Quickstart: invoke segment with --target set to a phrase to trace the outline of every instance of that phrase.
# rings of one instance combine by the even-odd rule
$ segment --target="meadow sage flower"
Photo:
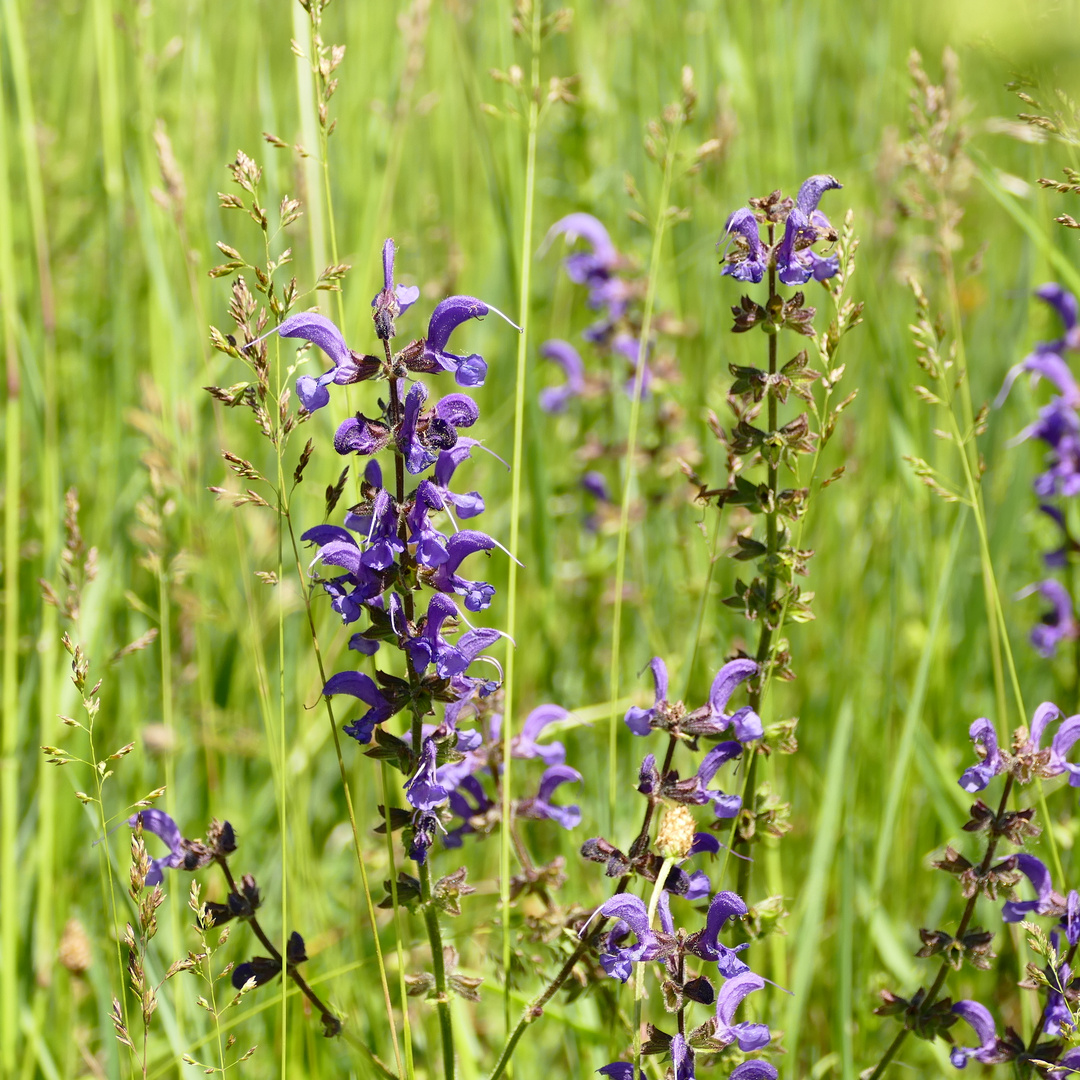
[[[785,285],[796,286],[804,284],[812,278],[821,282],[839,272],[839,263],[835,256],[823,258],[810,250],[810,246],[824,236],[835,235],[827,218],[817,208],[824,191],[838,189],[843,186],[833,177],[828,175],[815,175],[807,179],[800,187],[795,206],[786,219],[784,236],[776,252],[776,264],[780,281]]]
[[[972,741],[983,746],[985,755],[980,763],[965,770],[958,782],[965,791],[972,793],[983,790],[987,787],[994,776],[1005,770],[1006,765],[998,747],[996,732],[989,720],[981,718],[972,723],[969,730],[969,736]]]
[[[423,357],[429,371],[445,370],[453,372],[458,385],[466,387],[481,387],[486,377],[487,365],[483,358],[477,354],[461,356],[448,352],[446,346],[451,335],[458,326],[472,318],[480,318],[493,311],[520,332],[521,328],[499,310],[474,297],[466,296],[453,296],[437,304],[430,318],[427,336],[423,345]]]
[[[167,855],[152,860],[144,884],[149,888],[161,883],[163,879],[163,870],[167,868],[179,868],[185,865],[186,850],[183,837],[176,822],[165,811],[149,808],[140,811],[127,820],[128,825],[134,829],[141,821],[143,831],[152,833],[160,838],[170,850]]]
[[[539,355],[554,362],[563,370],[564,381],[561,385],[545,388],[540,391],[539,403],[542,410],[549,413],[561,412],[573,397],[581,396],[585,389],[584,363],[578,351],[569,343],[560,339],[553,339],[545,342],[539,349]]]
[[[598,915],[619,920],[608,936],[606,950],[600,954],[600,964],[608,975],[623,982],[627,981],[632,971],[632,964],[651,959],[657,951],[659,942],[649,925],[647,909],[641,899],[629,893],[617,893],[598,908],[579,931],[579,936],[583,938],[589,924]],[[631,946],[620,947],[615,943],[631,932],[637,937],[637,943]]]
[[[428,737],[423,740],[417,769],[405,786],[406,797],[413,807],[420,810],[432,810],[448,801],[449,791],[438,782],[436,774],[436,759],[437,749],[434,739]]]
[[[727,239],[736,243],[736,253],[732,256],[726,256],[720,275],[732,276],[735,280],[757,284],[763,280],[767,264],[768,250],[761,242],[757,220],[752,211],[744,207],[736,210],[729,217],[725,226],[724,235],[718,243],[718,247]]]
[[[333,674],[323,687],[323,694],[327,696],[343,693],[353,696],[369,706],[368,711],[355,721],[343,728],[344,732],[363,744],[370,742],[374,728],[392,717],[397,710],[391,704],[371,677],[363,673],[355,671],[347,671]]]
[[[1078,628],[1074,617],[1071,597],[1063,585],[1054,579],[1048,579],[1033,587],[1051,606],[1051,610],[1041,617],[1040,622],[1031,630],[1030,639],[1035,648],[1045,659],[1053,656],[1059,643],[1064,640],[1077,638]]]
[[[717,993],[716,1002],[716,1026],[713,1036],[719,1043],[726,1045],[736,1042],[742,1051],[749,1052],[767,1045],[771,1039],[771,1033],[766,1025],[748,1022],[732,1023],[736,1011],[741,1003],[750,993],[764,988],[765,980],[749,970],[727,980]]]
[[[1031,915],[1060,914],[1062,905],[1059,901],[1063,899],[1054,893],[1050,874],[1044,863],[1035,856],[1022,852],[1010,857],[1006,862],[1015,860],[1016,869],[1029,879],[1037,894],[1037,899],[1030,901],[1006,901],[1002,909],[1002,920],[1007,923],[1019,922]]]
[[[993,1064],[1008,1060],[1010,1055],[1000,1047],[993,1018],[984,1005],[972,1000],[960,1000],[953,1005],[952,1012],[961,1018],[972,1027],[979,1041],[979,1046],[972,1047],[953,1046],[950,1055],[951,1063],[958,1069],[965,1068],[969,1060],[973,1059],[984,1064]]]
[[[1063,355],[1067,351],[1080,350],[1080,327],[1078,323],[1078,305],[1076,297],[1056,283],[1049,283],[1035,290],[1035,295],[1054,308],[1062,319],[1065,331],[1062,337],[1053,341],[1038,343],[1030,354],[1008,372],[1005,382],[995,401],[995,406],[1001,406],[1017,377],[1024,372],[1031,373],[1033,385],[1042,376],[1056,386],[1065,405],[1072,409],[1080,409],[1080,391]]]
[[[583,778],[577,770],[560,763],[547,768],[540,779],[538,792],[535,796],[521,801],[517,808],[518,816],[525,818],[553,820],[567,830],[577,827],[581,820],[581,811],[577,805],[565,806],[556,806],[551,802],[555,789],[565,782],[580,783]]]
[[[717,963],[719,973],[727,980],[744,974],[750,970],[749,966],[738,958],[738,954],[749,947],[749,942],[730,948],[719,941],[719,936],[728,920],[745,916],[749,912],[746,904],[735,892],[721,890],[712,900],[709,907],[704,928],[691,936],[687,943],[688,950],[703,960]]]
[[[565,747],[560,741],[542,745],[536,741],[542,730],[550,723],[569,718],[570,714],[567,710],[555,704],[546,704],[533,709],[526,718],[521,730],[511,741],[511,757],[526,760],[539,757],[547,766],[559,765],[565,761]]]
[[[382,254],[384,277],[384,289],[374,297],[370,304],[373,309],[377,336],[382,340],[388,340],[396,335],[395,319],[406,311],[416,302],[420,294],[419,288],[415,286],[406,286],[394,283],[394,266],[396,250],[394,241],[388,238],[384,244]]]

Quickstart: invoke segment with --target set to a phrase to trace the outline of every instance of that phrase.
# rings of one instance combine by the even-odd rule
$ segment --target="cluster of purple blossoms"
[[[1043,971],[1045,1000],[1039,1026],[1029,1047],[1011,1027],[999,1036],[992,1013],[978,1001],[967,999],[951,1004],[946,998],[934,1019],[936,1033],[943,1034],[959,1018],[974,1030],[978,1044],[968,1047],[952,1041],[950,1062],[960,1070],[972,1060],[986,1065],[1036,1058],[1054,1065],[1045,1075],[1059,1080],[1080,1070],[1080,1049],[1066,1049],[1059,1041],[1071,1032],[1080,992],[1080,979],[1073,979],[1073,963],[1080,940],[1080,893],[1072,889],[1066,896],[1054,889],[1051,874],[1042,860],[1022,850],[993,863],[989,854],[979,867],[949,848],[944,859],[934,865],[958,877],[968,898],[981,894],[994,901],[1004,895],[1000,918],[1008,925],[1045,916],[1055,920],[1048,939],[1053,952]],[[958,784],[971,794],[985,790],[996,776],[1006,773],[1015,784],[1067,774],[1072,787],[1080,786],[1080,767],[1067,759],[1080,737],[1080,715],[1065,718],[1058,706],[1046,701],[1035,710],[1030,727],[1019,728],[1008,751],[1001,749],[993,725],[983,717],[973,722],[969,732],[981,760],[964,771]],[[1019,847],[1040,831],[1033,823],[1033,809],[995,812],[980,799],[972,808],[966,830],[1005,839]],[[975,930],[956,940],[941,931],[923,931],[924,948],[918,955],[931,956],[945,948],[960,949],[976,967],[986,967],[992,933]],[[1014,899],[1014,890],[1025,877],[1035,897],[1029,900]],[[1049,725],[1061,721],[1048,747],[1041,745]],[[885,1013],[910,1004],[893,998]],[[925,1009],[927,1020],[934,1014]]]
[[[661,894],[657,908],[661,929],[652,929],[643,900],[629,893],[616,894],[593,914],[617,920],[607,934],[599,962],[610,977],[627,982],[636,963],[658,962],[664,966],[668,985],[678,985],[684,998],[713,1008],[715,1014],[690,1035],[695,1039],[707,1040],[711,1052],[735,1045],[742,1054],[763,1049],[772,1039],[767,1025],[748,1021],[735,1022],[735,1013],[750,994],[763,988],[766,982],[738,956],[749,944],[727,947],[718,938],[728,920],[745,916],[749,912],[743,900],[732,891],[718,892],[710,902],[704,928],[690,934],[675,925],[666,891]],[[693,1080],[696,1054],[682,1033],[669,1037],[655,1030],[651,1041],[667,1044],[677,1080]],[[730,1075],[738,1080],[776,1080],[776,1068],[762,1060],[745,1061]],[[704,974],[683,985],[685,961],[688,956],[716,965],[717,976],[724,981],[718,990]],[[633,1065],[628,1062],[613,1062],[597,1071],[616,1080],[633,1080]],[[636,939],[633,945],[623,944],[631,934]]]
[[[761,282],[769,266],[774,264],[781,284],[798,287],[812,280],[823,281],[838,274],[839,264],[837,255],[821,256],[811,249],[820,241],[835,241],[837,235],[827,218],[818,208],[821,196],[829,190],[843,187],[832,175],[814,175],[804,181],[793,204],[785,199],[777,210],[786,212],[783,238],[772,244],[772,213],[766,214],[770,224],[770,243],[761,240],[758,213],[748,207],[739,208],[728,217],[722,242],[727,239],[730,249],[725,251],[721,273],[740,281],[756,284]]]
[[[383,247],[384,288],[372,300],[375,331],[383,346],[383,358],[351,351],[335,324],[315,312],[286,318],[276,332],[317,345],[335,365],[320,377],[300,376],[296,394],[310,412],[329,404],[329,386],[384,379],[390,392],[373,417],[359,411],[339,425],[333,440],[338,454],[368,458],[360,487],[360,501],[348,509],[341,524],[317,524],[301,536],[317,547],[311,566],[342,571],[317,579],[345,625],[367,616],[367,627],[352,634],[350,649],[370,657],[385,643],[405,653],[408,680],[382,672],[342,671],[329,678],[322,692],[354,696],[367,708],[343,730],[363,745],[375,741],[409,776],[404,793],[411,807],[409,852],[422,864],[438,832],[456,815],[464,823],[445,834],[446,846],[460,846],[464,833],[481,830],[481,821],[495,805],[479,781],[482,774],[499,775],[497,701],[502,669],[486,652],[503,636],[499,630],[473,627],[462,609],[473,614],[489,608],[496,589],[465,570],[466,559],[503,546],[487,533],[457,525],[485,512],[480,492],[455,490],[455,473],[481,444],[461,432],[474,428],[480,413],[472,398],[457,391],[430,402],[428,388],[409,376],[451,372],[461,388],[482,386],[488,367],[479,354],[459,355],[447,350],[452,333],[467,320],[501,312],[475,297],[453,296],[437,304],[425,335],[394,354],[390,343],[397,334],[397,320],[418,301],[419,290],[395,282],[395,246],[391,239]],[[566,714],[554,705],[533,712],[515,743],[514,756],[541,758],[548,765],[534,796],[516,805],[517,817],[551,819],[570,829],[581,817],[577,808],[552,801],[557,786],[582,778],[565,764],[562,744],[539,745],[535,740],[544,724]],[[413,729],[401,740],[382,731],[383,723],[406,709],[413,717]],[[384,450],[394,454],[393,480],[387,481],[375,456]],[[421,724],[418,718],[432,713],[435,701],[445,706],[441,724]],[[475,674],[472,666],[486,660],[498,678]],[[484,730],[458,730],[464,720],[480,721]],[[430,590],[425,610],[417,612],[419,592]]]
[[[1046,470],[1034,479],[1033,488],[1040,501],[1040,508],[1060,529],[1064,537],[1061,546],[1046,554],[1044,560],[1049,569],[1061,569],[1066,567],[1070,552],[1078,551],[1059,503],[1080,494],[1080,389],[1065,358],[1068,353],[1080,351],[1080,324],[1077,298],[1056,283],[1049,283],[1037,289],[1035,295],[1053,308],[1064,324],[1064,334],[1055,340],[1038,343],[1030,354],[1010,370],[995,404],[1002,404],[1019,374],[1030,373],[1033,384],[1045,378],[1056,390],[1049,403],[1040,409],[1038,419],[1022,431],[1016,441],[1035,438],[1047,445]],[[1051,605],[1031,634],[1032,644],[1041,655],[1051,657],[1062,640],[1076,639],[1080,632],[1070,594],[1056,579],[1048,578],[1024,591],[1021,595],[1038,594]]]

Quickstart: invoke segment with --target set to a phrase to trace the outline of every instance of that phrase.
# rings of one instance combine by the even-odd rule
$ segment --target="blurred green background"
[[[217,411],[202,387],[240,382],[247,373],[208,346],[208,323],[227,329],[228,279],[210,279],[217,239],[258,256],[262,242],[252,222],[217,205],[238,147],[263,165],[267,206],[290,194],[305,204],[288,240],[303,290],[331,260],[331,214],[345,278],[343,331],[354,349],[372,351],[369,299],[380,286],[379,246],[396,238],[399,276],[423,289],[400,333],[420,336],[430,305],[451,291],[474,295],[516,313],[525,176],[525,132],[505,114],[511,92],[488,71],[529,64],[505,3],[334,3],[325,12],[324,39],[348,46],[330,108],[329,205],[318,160],[264,143],[263,131],[318,152],[309,67],[290,52],[290,37],[308,46],[308,18],[298,4],[1,2],[0,290],[7,348],[4,753],[5,915],[2,1073],[15,1077],[124,1076],[134,1067],[114,1040],[107,1012],[119,979],[93,842],[98,824],[72,794],[90,784],[89,769],[45,765],[39,744],[86,749],[55,717],[77,710],[58,633],[70,628],[103,680],[98,751],[135,743],[105,790],[114,825],[132,800],[169,781],[163,807],[196,836],[212,815],[233,821],[242,842],[235,864],[254,873],[268,898],[265,923],[278,934],[284,852],[290,909],[308,942],[309,972],[362,1041],[392,1060],[366,915],[296,579],[272,590],[253,575],[277,569],[277,527],[269,510],[228,508],[206,489],[227,483],[222,446],[273,469],[248,413]],[[960,903],[952,883],[926,869],[930,855],[959,836],[968,801],[954,781],[972,754],[965,732],[975,716],[996,717],[977,544],[970,513],[935,499],[901,457],[948,458],[910,385],[920,380],[907,328],[915,310],[903,276],[914,271],[939,309],[940,272],[922,224],[898,204],[897,142],[907,137],[910,48],[939,82],[943,47],[956,50],[975,165],[959,229],[960,294],[975,403],[994,397],[1008,368],[1058,327],[1029,293],[1076,261],[1077,237],[1052,223],[1069,201],[1034,184],[1078,164],[1075,144],[1018,140],[1010,78],[1036,77],[1042,99],[1075,90],[1080,4],[1064,3],[574,3],[570,29],[544,43],[542,77],[577,75],[576,102],[552,107],[539,134],[532,267],[517,665],[519,714],[554,700],[592,722],[564,733],[569,761],[584,774],[582,826],[570,837],[538,824],[528,835],[539,857],[568,857],[564,903],[596,904],[609,883],[575,849],[606,826],[607,690],[615,535],[586,531],[576,452],[587,433],[576,417],[548,418],[534,403],[554,375],[535,353],[546,336],[574,340],[592,316],[559,267],[563,245],[537,255],[547,224],[576,209],[598,215],[629,260],[647,265],[652,234],[628,216],[627,173],[654,213],[661,173],[643,151],[644,126],[678,95],[682,65],[693,67],[700,103],[681,145],[719,140],[719,150],[671,193],[688,218],[671,226],[663,249],[656,304],[689,331],[662,344],[678,363],[662,394],[679,408],[669,456],[631,533],[620,691],[648,697],[642,667],[660,653],[694,706],[747,629],[725,606],[736,565],[721,558],[706,585],[715,514],[702,511],[673,459],[689,455],[705,480],[722,480],[723,458],[704,421],[707,406],[723,415],[729,363],[757,362],[764,340],[728,334],[737,285],[720,277],[714,248],[728,214],[747,199],[828,171],[845,183],[823,207],[837,223],[851,206],[862,245],[851,295],[866,302],[865,323],[844,342],[845,390],[860,389],[825,463],[848,468],[806,522],[817,622],[790,629],[797,681],[774,688],[766,720],[799,715],[799,755],[770,763],[770,783],[792,806],[792,829],[761,877],[786,899],[788,934],[756,948],[757,968],[797,993],[760,1006],[785,1034],[781,1076],[852,1077],[879,1057],[893,1032],[870,1012],[882,985],[904,994],[933,977],[913,956],[919,926],[954,925]],[[1039,554],[1052,540],[1029,488],[1041,451],[1007,445],[1046,396],[1019,384],[980,442],[991,545],[1026,703],[1077,707],[1073,653],[1044,662],[1025,641],[1040,602],[1010,598],[1041,575]],[[487,1075],[503,1036],[501,977],[494,975],[497,843],[466,847],[471,881],[487,882],[450,927],[466,971],[487,976],[480,1006],[456,1005],[464,1078]],[[294,1001],[284,1051],[276,990],[265,988],[232,1013],[247,1075],[375,1075],[347,1041],[326,1042]],[[588,1076],[627,1044],[608,997],[555,1004],[527,1036],[516,1071]],[[506,459],[512,454],[515,335],[495,319],[461,328],[452,343],[489,360],[477,435]],[[99,566],[74,629],[42,603],[38,579],[58,580],[65,490],[75,487]],[[181,975],[164,989],[150,1044],[150,1076],[187,1073],[181,1053],[210,1058],[193,978]],[[323,520],[323,489],[341,470],[329,438],[348,410],[342,393],[300,433],[319,442],[292,509],[299,527]],[[1015,1002],[1019,939],[1001,934],[995,972],[951,979],[951,994]],[[510,482],[500,464],[482,455],[461,471],[489,504],[478,526],[506,541]],[[345,747],[374,884],[386,875],[385,847],[374,835],[377,770]],[[159,971],[194,945],[180,876],[174,878],[153,955]],[[58,943],[72,917],[88,932],[93,963],[80,975],[57,963]],[[1074,798],[1047,785],[1065,869],[1073,868]],[[260,668],[277,694],[279,598],[286,610],[284,735],[275,703],[259,693]],[[418,1075],[437,1061],[430,1008],[413,1002]],[[347,637],[323,601],[315,606],[330,670],[341,666]],[[908,1043],[902,1058],[925,1074],[942,1068],[938,1050]],[[618,766],[629,794],[641,750],[622,732]],[[506,560],[488,564],[498,592],[485,624],[504,618]],[[624,432],[629,403],[617,394],[602,417],[603,432]],[[109,656],[153,627],[158,640],[111,666]],[[614,841],[627,840],[639,811],[621,799]],[[659,394],[642,410],[645,441],[658,439]],[[108,842],[122,881],[127,871],[124,829]],[[1035,1019],[1010,1005],[1001,1018],[1023,1029]],[[251,936],[235,932],[228,958],[241,959]],[[280,835],[281,785],[288,793],[287,835]],[[375,396],[364,386],[350,390],[354,409]],[[335,297],[319,293],[323,313],[337,317]],[[380,928],[392,954],[393,921]]]

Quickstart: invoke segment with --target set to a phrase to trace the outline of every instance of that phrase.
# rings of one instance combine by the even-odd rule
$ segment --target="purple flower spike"
[[[439,784],[436,775],[436,744],[431,737],[424,739],[417,769],[405,786],[406,797],[412,806],[420,810],[429,811],[447,802],[450,793]]]
[[[157,809],[143,809],[128,819],[127,824],[134,829],[141,819],[143,831],[152,833],[160,838],[170,850],[169,854],[152,860],[145,881],[147,888],[160,884],[163,879],[163,868],[178,868],[184,865],[185,854],[182,835],[176,822],[165,812]]]
[[[984,717],[973,722],[969,730],[969,736],[973,742],[981,743],[985,750],[985,757],[980,763],[965,770],[958,783],[966,792],[973,793],[985,789],[995,775],[1003,771],[1006,766],[998,748],[996,733],[992,724]]]
[[[742,975],[750,970],[748,965],[738,959],[738,953],[749,947],[749,943],[743,943],[731,949],[719,941],[719,935],[729,918],[746,916],[748,910],[744,901],[735,892],[721,891],[713,898],[708,911],[705,928],[690,938],[688,945],[690,951],[704,960],[716,962],[720,974],[728,980]]]
[[[520,328],[499,310],[474,297],[464,296],[453,296],[437,304],[432,314],[424,347],[424,358],[441,369],[454,372],[456,381],[460,386],[473,387],[482,386],[486,376],[487,366],[483,358],[476,354],[464,357],[449,353],[446,348],[450,335],[458,326],[472,318],[480,318],[493,311],[520,332]]]
[[[636,706],[632,706],[625,715],[624,720],[629,729],[636,735],[643,736],[648,735],[651,729],[651,723],[662,706],[666,705],[668,686],[668,673],[663,659],[655,656],[650,662],[655,688],[654,708],[646,710]]]
[[[764,987],[764,979],[749,970],[726,981],[717,994],[716,1005],[716,1030],[713,1036],[724,1045],[736,1042],[741,1050],[748,1052],[759,1049],[771,1041],[771,1033],[766,1025],[747,1022],[732,1025],[735,1012],[747,995]]]
[[[760,239],[758,223],[752,212],[746,208],[740,208],[730,215],[725,226],[725,234],[718,243],[718,247],[726,239],[735,238],[739,249],[731,262],[726,260],[720,274],[731,276],[737,280],[755,284],[760,283],[764,275],[766,266],[765,262],[766,250]]]
[[[520,803],[517,811],[519,816],[526,818],[552,820],[568,830],[577,826],[581,819],[581,811],[577,805],[562,807],[554,805],[550,801],[557,787],[566,782],[580,783],[583,778],[575,769],[565,765],[554,765],[546,770],[541,778],[537,795]]]
[[[742,743],[763,737],[763,729],[760,717],[747,705],[729,715],[724,712],[732,695],[739,684],[757,673],[758,665],[751,659],[736,659],[724,665],[714,678],[709,697],[709,714],[717,732],[725,731],[729,723],[734,725],[735,737]]]
[[[969,1059],[973,1058],[983,1064],[992,1064],[1006,1059],[998,1052],[996,1028],[993,1018],[987,1009],[981,1004],[972,1000],[960,1000],[953,1005],[952,1012],[960,1017],[972,1027],[979,1041],[979,1046],[970,1048],[955,1045],[950,1052],[951,1063],[958,1069],[965,1068]]]
[[[694,1053],[681,1034],[677,1034],[672,1038],[671,1049],[671,1057],[674,1073],[674,1080],[695,1080],[694,1061]]]
[[[581,395],[585,389],[584,364],[578,351],[569,343],[560,339],[553,339],[545,342],[540,348],[539,352],[542,357],[554,361],[562,368],[565,378],[564,384],[540,390],[539,403],[542,410],[549,413],[556,413],[562,411],[570,399]]]
[[[1042,616],[1039,623],[1032,629],[1030,637],[1033,646],[1045,659],[1053,656],[1059,643],[1064,640],[1074,639],[1078,633],[1077,623],[1074,617],[1071,598],[1067,590],[1057,580],[1049,579],[1038,584],[1036,588],[1040,595],[1052,605],[1051,610]]]
[[[778,1071],[772,1064],[761,1060],[751,1060],[741,1063],[730,1075],[729,1080],[778,1080]]]
[[[519,734],[513,737],[511,744],[511,754],[513,758],[524,759],[540,758],[547,766],[562,764],[565,760],[565,747],[560,741],[544,745],[539,744],[536,740],[542,730],[550,723],[568,718],[570,714],[566,709],[554,704],[545,704],[534,709],[527,717]]]
[[[394,714],[394,708],[381,692],[375,682],[367,675],[360,672],[348,671],[335,674],[328,680],[323,689],[323,695],[330,696],[340,693],[345,693],[358,698],[369,706],[369,710],[357,720],[343,728],[346,733],[362,744],[369,743],[375,726],[384,722]]]
[[[448,557],[435,571],[432,580],[434,587],[445,593],[453,592],[463,596],[466,609],[476,612],[483,610],[490,605],[495,589],[489,583],[468,581],[457,574],[458,567],[465,558],[474,553],[492,549],[497,545],[492,538],[476,530],[461,530],[449,538],[446,545]]]
[[[1026,853],[1020,853],[1012,857],[1016,860],[1016,867],[1029,879],[1037,894],[1037,899],[1032,901],[1007,901],[1002,907],[1002,920],[1008,923],[1020,922],[1030,914],[1045,915],[1054,909],[1052,882],[1050,874],[1044,863],[1036,857]]]
[[[598,915],[620,920],[627,927],[621,933],[633,932],[638,940],[636,945],[619,948],[615,946],[612,940],[622,936],[613,931],[608,937],[607,950],[600,955],[601,964],[610,976],[625,983],[630,976],[632,963],[650,959],[658,944],[656,937],[650,927],[646,907],[641,899],[629,893],[618,893],[600,906],[581,930],[578,936],[584,936],[587,926]]]

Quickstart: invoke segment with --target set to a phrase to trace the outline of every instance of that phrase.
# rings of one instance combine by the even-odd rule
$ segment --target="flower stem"
[[[430,864],[426,859],[419,867],[424,920],[432,953],[433,971],[437,996],[437,1009],[442,1041],[445,1080],[453,1080],[456,1070],[453,1028],[440,927],[437,910],[431,900],[431,875]]]
[[[636,964],[634,970],[634,1015],[633,1019],[634,1037],[634,1075],[640,1077],[642,1068],[642,1045],[641,1036],[642,1002],[646,995],[644,983],[645,969],[645,961]],[[669,872],[676,862],[674,857],[666,857],[656,877],[651,894],[647,911],[647,925],[651,928],[661,894]]]
[[[766,597],[755,658],[759,669],[749,693],[749,705],[760,715],[762,701],[771,671],[771,652],[774,633],[771,610],[775,599],[778,568],[774,565],[778,547],[779,527],[776,503],[778,491],[778,464],[769,461],[767,473],[767,483],[770,496],[770,509],[766,515],[766,553],[764,558],[767,568]],[[744,760],[749,758],[742,798],[742,809],[753,814],[756,800],[757,744],[751,741],[744,748]],[[736,891],[744,899],[748,896],[753,861],[748,858],[740,860]],[[768,333],[768,368],[770,376],[777,374],[778,332]],[[768,432],[775,432],[778,425],[778,405],[775,393],[769,392],[768,397]],[[776,293],[776,268],[770,264],[768,275],[769,305],[771,309]],[[741,810],[734,820],[731,845],[749,848],[749,841],[737,839],[737,827]],[[768,230],[770,247],[774,241],[774,226],[770,223]]]

